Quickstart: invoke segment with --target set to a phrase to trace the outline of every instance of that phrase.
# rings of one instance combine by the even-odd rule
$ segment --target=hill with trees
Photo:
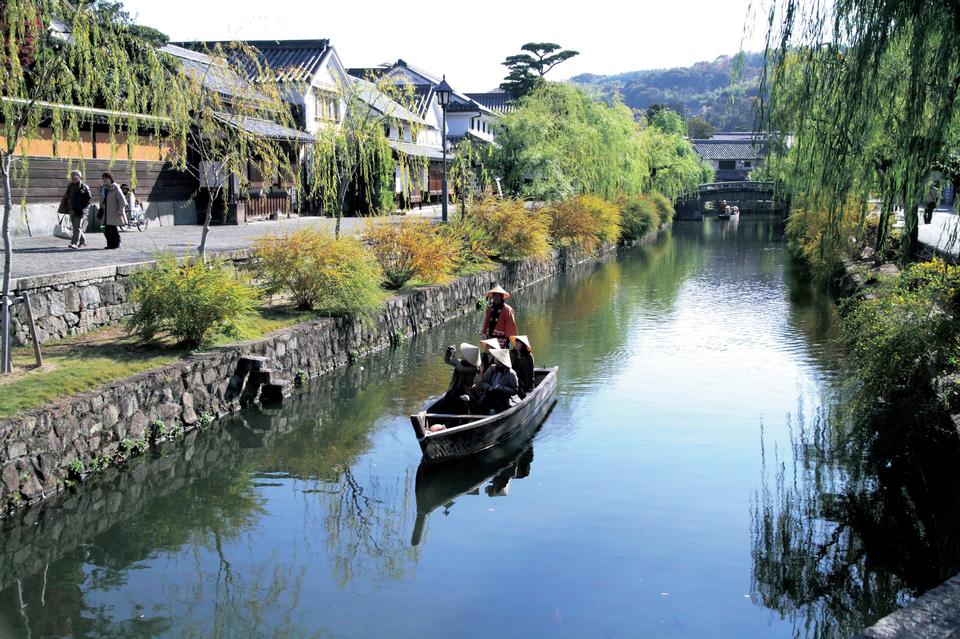
[[[638,111],[645,111],[656,105],[665,106],[681,114],[691,127],[691,133],[702,122],[717,130],[736,131],[752,131],[755,118],[755,108],[759,90],[759,80],[763,64],[763,53],[746,53],[734,56],[721,56],[712,61],[699,62],[691,66],[666,69],[634,71],[615,75],[582,74],[571,78],[572,82],[605,95],[619,94],[627,106]]]

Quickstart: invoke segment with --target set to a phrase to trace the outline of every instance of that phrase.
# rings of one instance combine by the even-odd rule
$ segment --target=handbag
[[[65,217],[64,215],[58,215],[58,221],[53,230],[53,236],[64,239],[72,239],[72,233],[65,230],[63,225]]]

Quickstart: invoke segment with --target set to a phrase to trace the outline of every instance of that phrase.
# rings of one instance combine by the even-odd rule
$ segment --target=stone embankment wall
[[[494,282],[514,291],[563,271],[572,265],[600,259],[614,252],[615,246],[605,246],[593,253],[556,252],[546,260],[527,260],[457,279],[451,283],[420,288],[389,298],[372,317],[362,322],[346,317],[321,319],[288,328],[262,339],[194,354],[184,360],[63,400],[51,406],[21,414],[0,424],[0,503],[7,512],[59,492],[73,474],[128,456],[130,444],[148,437],[150,425],[161,419],[167,434],[237,410],[255,396],[259,366],[290,381],[299,370],[309,377],[321,374],[363,354],[389,346],[405,336],[421,332],[472,310]],[[84,299],[69,288],[59,290],[51,282],[48,299],[72,300],[52,310],[74,313],[72,299]],[[115,287],[124,275],[118,272],[112,280],[106,275],[102,281],[89,281],[79,288]],[[122,308],[125,303],[117,292],[105,308]]]

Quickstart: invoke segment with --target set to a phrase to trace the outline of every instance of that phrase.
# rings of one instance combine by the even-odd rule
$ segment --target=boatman
[[[497,339],[501,348],[508,348],[508,337],[518,334],[514,311],[511,306],[504,302],[511,295],[498,284],[488,291],[486,295],[488,301],[484,322],[480,329],[481,335],[486,339]]]

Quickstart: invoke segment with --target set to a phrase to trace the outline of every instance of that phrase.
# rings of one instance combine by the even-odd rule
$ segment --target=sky
[[[455,90],[473,92],[495,89],[505,75],[504,57],[518,52],[522,43],[551,41],[581,54],[557,67],[547,78],[560,80],[582,73],[610,74],[635,70],[684,66],[741,51],[763,50],[763,29],[747,28],[751,0],[673,0],[659,1],[588,0],[576,3],[546,2],[542,0],[487,0],[483,2],[443,2],[364,0],[342,0],[338,2],[283,0],[226,2],[222,0],[124,0],[124,5],[137,22],[162,30],[174,40],[215,39],[330,39],[346,67],[367,66],[400,59],[448,79]]]

